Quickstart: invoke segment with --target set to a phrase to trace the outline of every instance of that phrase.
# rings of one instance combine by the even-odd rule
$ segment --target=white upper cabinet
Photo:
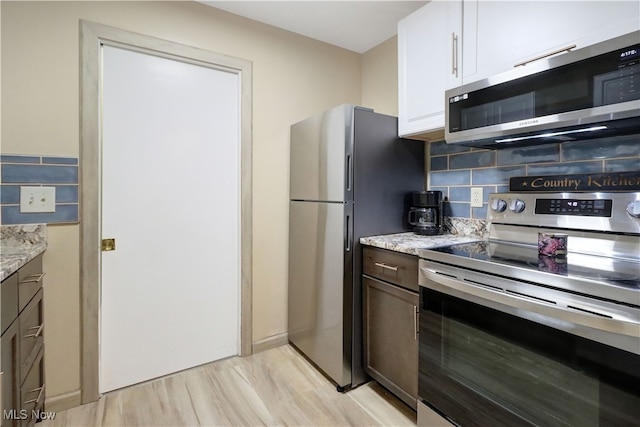
[[[462,66],[461,62],[462,44],[462,0],[457,1],[432,1],[400,22],[398,28],[399,135],[408,135],[443,128],[444,122],[444,91],[449,88],[459,86],[462,82]]]
[[[561,54],[640,29],[640,1],[556,1],[552,2],[528,1],[502,1],[466,0],[464,4],[463,32],[465,36],[465,53],[477,61],[475,70],[465,75],[464,83],[480,80],[511,69],[518,64],[523,64],[541,57]]]
[[[445,90],[509,70],[518,64],[551,54],[557,55],[640,29],[640,1],[504,1],[474,0],[444,1],[434,0],[398,23],[399,135],[404,136],[431,134],[439,137],[444,125]]]

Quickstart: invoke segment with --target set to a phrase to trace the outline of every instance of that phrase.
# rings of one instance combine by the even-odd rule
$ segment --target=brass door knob
[[[101,248],[102,246],[102,251],[111,251],[115,250],[115,239],[113,238],[109,238],[105,239],[102,239],[102,243]]]

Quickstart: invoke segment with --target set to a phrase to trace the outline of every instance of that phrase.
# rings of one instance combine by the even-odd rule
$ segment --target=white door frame
[[[252,162],[252,107],[251,103],[252,83],[252,63],[246,60],[227,56],[188,46],[87,21],[81,20],[80,25],[80,172],[81,182],[80,263],[81,321],[81,403],[87,403],[99,399],[99,300],[101,243],[100,222],[101,208],[100,204],[101,154],[100,122],[101,106],[100,87],[101,51],[100,44],[112,44],[134,50],[151,51],[158,55],[236,73],[240,76],[241,128],[240,194],[241,199],[240,238],[241,253],[240,296],[240,356],[252,354]]]

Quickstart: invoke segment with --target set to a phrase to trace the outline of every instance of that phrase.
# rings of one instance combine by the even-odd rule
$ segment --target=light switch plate
[[[471,190],[471,207],[482,207],[483,205],[483,188],[481,187],[472,187]]]
[[[55,187],[42,187],[20,186],[20,213],[32,213],[55,212]]]

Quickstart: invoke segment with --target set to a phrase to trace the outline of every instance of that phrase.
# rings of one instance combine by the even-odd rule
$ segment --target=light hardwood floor
[[[292,347],[286,345],[242,358],[236,357],[201,366],[153,381],[105,394],[96,402],[57,413],[53,420],[46,420],[37,425],[42,427],[57,426],[308,426],[416,426],[416,414],[392,395],[374,382],[370,382],[346,393],[338,393],[335,387]]]

